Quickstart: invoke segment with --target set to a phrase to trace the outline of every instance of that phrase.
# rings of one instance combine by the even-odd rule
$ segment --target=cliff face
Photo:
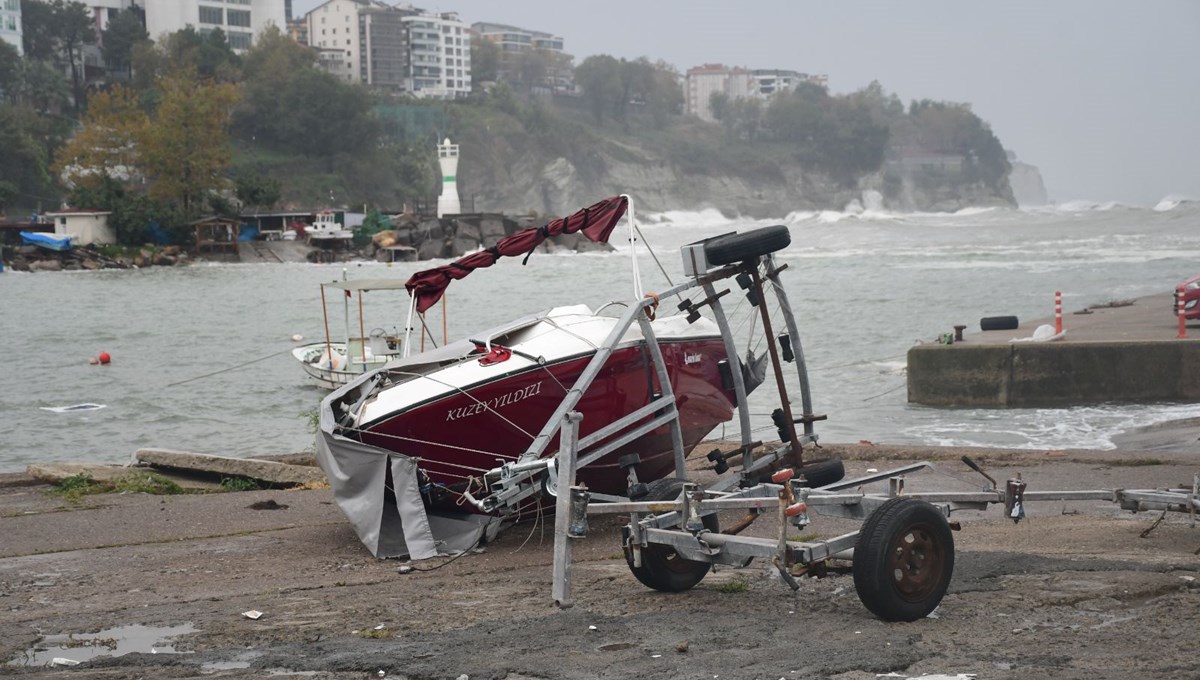
[[[1013,161],[1009,180],[1015,199],[1020,206],[1031,206],[1046,205],[1049,201],[1046,189],[1040,171],[1034,166],[1018,161]]]
[[[1007,186],[1000,192],[978,184],[964,183],[960,178],[915,174],[898,177],[875,173],[848,184],[790,165],[768,162],[736,171],[711,172],[693,163],[686,169],[653,152],[611,142],[594,146],[586,152],[567,155],[545,154],[502,142],[513,154],[503,153],[494,145],[483,139],[463,142],[459,169],[460,191],[474,200],[475,209],[511,213],[564,214],[609,195],[627,193],[633,197],[639,210],[650,211],[717,209],[725,214],[757,218],[782,217],[799,210],[842,210],[855,201],[864,202],[864,196],[882,196],[882,204],[869,206],[890,210],[954,211],[969,206],[1016,205]],[[516,158],[514,163],[502,163],[501,157]],[[486,148],[471,148],[482,142]]]

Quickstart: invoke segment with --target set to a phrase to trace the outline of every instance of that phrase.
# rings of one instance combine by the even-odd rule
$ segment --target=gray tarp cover
[[[321,403],[316,448],[317,461],[328,477],[337,503],[352,525],[363,543],[374,556],[381,558],[409,556],[413,559],[425,559],[470,549],[497,518],[473,514],[452,515],[427,511],[420,496],[416,460],[398,453],[367,445],[333,433],[336,423],[332,408],[333,403],[372,377],[373,373],[369,373],[328,395]],[[390,465],[396,506],[387,503],[386,482]]]

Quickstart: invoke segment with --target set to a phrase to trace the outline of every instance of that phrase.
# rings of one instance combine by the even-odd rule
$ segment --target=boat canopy
[[[540,227],[533,227],[516,232],[499,240],[496,245],[466,256],[449,264],[415,273],[406,281],[406,287],[415,300],[417,311],[423,313],[435,304],[442,296],[451,281],[464,278],[476,269],[492,266],[501,256],[512,257],[529,254],[546,239],[555,236],[580,232],[589,239],[596,242],[606,242],[616,225],[627,209],[628,200],[624,195],[607,198],[564,218],[560,218]]]
[[[51,250],[60,251],[68,251],[72,249],[71,236],[58,236],[45,233],[20,231],[20,236],[24,245],[32,245]]]

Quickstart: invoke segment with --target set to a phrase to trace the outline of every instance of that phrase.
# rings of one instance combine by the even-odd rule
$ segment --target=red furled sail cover
[[[564,218],[557,219],[541,227],[531,227],[502,238],[492,247],[463,257],[449,264],[414,273],[406,283],[406,289],[416,300],[416,311],[423,313],[435,304],[441,297],[451,281],[464,278],[476,269],[492,266],[502,255],[510,257],[527,254],[549,237],[580,232],[593,242],[607,242],[611,233],[627,209],[627,199],[622,195],[607,198]]]

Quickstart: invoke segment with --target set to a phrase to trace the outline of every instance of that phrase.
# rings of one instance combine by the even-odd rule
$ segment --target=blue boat
[[[51,234],[20,231],[23,244],[28,245],[33,245],[42,248],[55,251],[67,251],[71,250],[71,236],[56,236]]]

